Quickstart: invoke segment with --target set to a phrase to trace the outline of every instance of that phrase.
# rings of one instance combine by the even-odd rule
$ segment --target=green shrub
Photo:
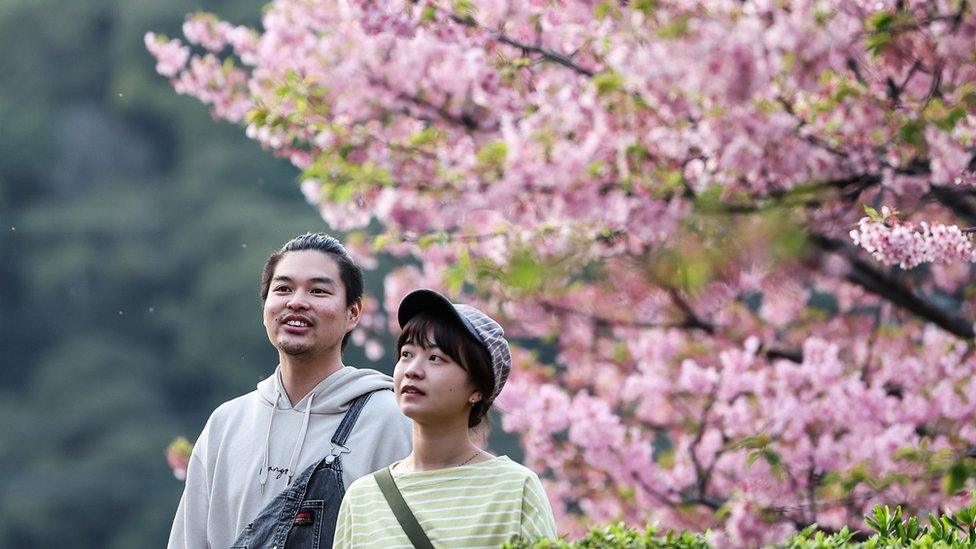
[[[502,549],[600,549],[609,547],[626,549],[653,548],[708,549],[713,546],[707,541],[706,535],[687,532],[678,533],[671,531],[661,534],[652,526],[647,526],[644,531],[627,528],[622,522],[600,528],[593,528],[583,537],[575,541],[555,540],[544,539],[534,543],[518,540],[505,544]]]
[[[876,506],[864,521],[873,533],[866,539],[845,528],[837,532],[824,532],[814,524],[774,546],[781,549],[815,549],[850,548],[871,549],[894,548],[933,549],[976,549],[976,504],[954,513],[937,516],[930,514],[924,522],[915,517],[903,517],[902,507]],[[659,548],[690,549],[706,549],[714,546],[708,541],[710,534],[668,531],[663,533],[651,525],[642,530],[627,528],[622,522],[608,526],[592,528],[584,537],[574,541],[558,540],[541,540],[532,542],[516,539],[504,545],[504,549],[594,549],[599,548],[628,549],[655,549]]]

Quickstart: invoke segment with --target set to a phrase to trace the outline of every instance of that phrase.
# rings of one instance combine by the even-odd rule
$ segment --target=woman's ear
[[[482,396],[479,392],[475,391],[472,395],[470,395],[468,400],[470,404],[475,404],[481,401],[482,400]]]

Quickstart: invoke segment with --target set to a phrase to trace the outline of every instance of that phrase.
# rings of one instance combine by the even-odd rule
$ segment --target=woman
[[[468,305],[454,304],[433,290],[416,290],[401,301],[397,317],[402,330],[397,342],[398,360],[394,373],[395,395],[402,413],[413,420],[413,448],[410,456],[373,475],[364,476],[350,485],[340,508],[334,547],[497,547],[517,535],[528,540],[556,537],[552,510],[536,474],[502,455],[497,457],[479,448],[472,439],[472,430],[482,422],[506,380],[511,367],[511,355],[501,327],[484,313]],[[394,512],[398,502],[407,504]]]

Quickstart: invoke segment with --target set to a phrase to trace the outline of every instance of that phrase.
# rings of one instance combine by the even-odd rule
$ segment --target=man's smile
[[[282,318],[280,322],[286,331],[294,333],[302,333],[311,328],[314,324],[311,319],[302,315],[294,314],[289,314]]]

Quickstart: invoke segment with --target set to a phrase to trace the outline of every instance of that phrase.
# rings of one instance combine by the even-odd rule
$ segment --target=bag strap
[[[417,549],[433,549],[433,546],[422,527],[417,520],[404,500],[396,484],[388,467],[384,467],[373,474],[374,478],[396,518],[412,544]]]
[[[367,402],[374,393],[380,390],[386,389],[380,389],[363,394],[356,398],[346,411],[342,420],[331,438],[331,442],[335,445],[344,446],[346,441],[353,429],[361,413]]]

